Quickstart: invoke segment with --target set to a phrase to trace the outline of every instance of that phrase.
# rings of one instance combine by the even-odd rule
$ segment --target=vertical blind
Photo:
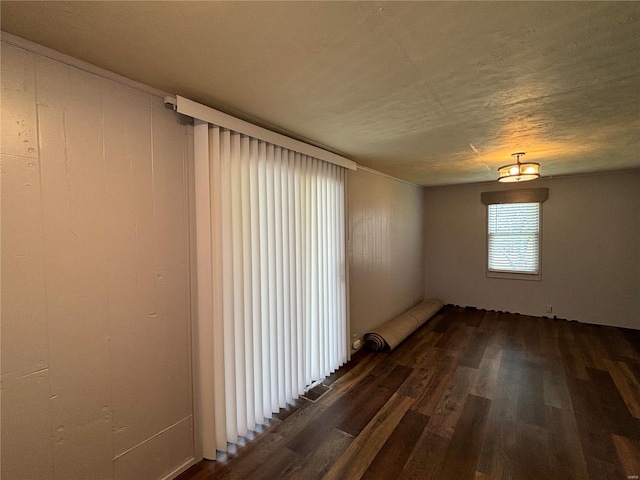
[[[347,358],[347,341],[345,259],[345,170],[341,167],[218,126],[208,126],[210,191],[212,286],[213,292],[211,342],[212,348],[214,405],[212,413],[216,450],[226,451],[228,443],[235,443],[303,392],[307,386],[336,370]],[[205,457],[212,457],[205,447]]]
[[[488,269],[492,271],[533,274],[537,274],[539,270],[539,243],[540,203],[518,203],[492,204],[488,205]]]

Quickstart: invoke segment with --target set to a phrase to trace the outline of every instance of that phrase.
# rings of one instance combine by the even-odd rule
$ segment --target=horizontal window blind
[[[494,204],[488,205],[488,267],[490,271],[532,274],[537,274],[539,270],[540,203],[510,203],[508,204]]]

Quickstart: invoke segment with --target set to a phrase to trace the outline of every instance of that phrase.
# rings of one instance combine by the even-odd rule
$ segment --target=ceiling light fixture
[[[499,174],[498,182],[516,182],[533,180],[540,177],[539,170],[539,164],[534,162],[521,163],[519,158],[525,155],[524,151],[523,152],[513,153],[511,156],[516,159],[516,163],[509,164],[498,168]]]

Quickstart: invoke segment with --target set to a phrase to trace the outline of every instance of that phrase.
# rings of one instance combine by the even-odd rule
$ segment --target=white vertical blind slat
[[[252,321],[253,315],[252,281],[251,244],[250,177],[249,165],[251,160],[250,138],[245,136],[241,138],[241,159],[240,184],[242,196],[242,256],[243,278],[242,301],[244,306],[243,317],[244,349],[245,363],[244,367],[245,381],[245,396],[244,423],[241,435],[247,436],[248,430],[255,430],[254,383],[254,364],[253,327]]]
[[[294,353],[296,372],[296,394],[302,394],[305,386],[304,377],[304,368],[300,359],[304,359],[303,352],[304,333],[303,318],[303,298],[304,286],[303,271],[302,248],[302,240],[304,233],[304,227],[301,215],[302,195],[301,184],[301,173],[303,165],[301,155],[297,152],[295,155],[294,174],[293,178],[294,184],[294,209],[295,213],[293,222],[294,226],[295,248],[295,290],[296,294],[295,313],[295,323],[296,333],[294,341],[295,348]]]
[[[252,138],[250,143],[249,174],[249,181],[251,240],[251,251],[250,255],[251,267],[251,284],[250,291],[252,304],[250,322],[252,326],[253,362],[253,417],[249,423],[249,429],[255,430],[256,424],[264,418],[263,412],[262,393],[263,386],[262,377],[262,330],[260,304],[261,277],[260,262],[260,244],[259,185],[258,171],[259,159],[259,142]],[[252,369],[252,364],[247,367]]]
[[[294,378],[294,367],[295,363],[293,355],[295,346],[293,342],[295,338],[295,314],[294,310],[295,292],[295,258],[292,252],[294,245],[294,239],[293,234],[295,229],[293,223],[292,213],[293,201],[292,182],[293,172],[292,168],[293,152],[287,150],[286,161],[286,174],[283,179],[283,187],[287,192],[287,202],[285,206],[287,221],[286,240],[285,255],[288,260],[286,267],[286,278],[287,300],[286,304],[287,318],[285,322],[287,326],[287,334],[285,339],[287,370],[287,378],[286,399],[294,398],[296,396]]]
[[[271,401],[269,407],[269,413],[276,413],[278,408],[278,395],[279,385],[277,343],[277,280],[276,263],[277,247],[275,237],[275,204],[274,173],[275,155],[274,146],[268,144],[267,149],[267,165],[272,168],[267,168],[267,222],[268,240],[266,253],[269,259],[268,263],[269,285],[268,283],[269,297],[269,313],[268,324],[269,346],[270,384],[269,383]]]
[[[337,254],[337,227],[336,216],[337,204],[336,193],[337,195],[338,170],[332,167],[332,180],[330,194],[330,210],[332,214],[330,217],[331,222],[330,227],[330,258],[339,258]],[[338,266],[337,262],[330,262],[331,291],[330,300],[330,314],[332,318],[338,318],[337,301],[337,297],[339,293],[338,287],[340,280],[338,276]],[[338,357],[338,344],[339,338],[338,331],[338,327],[335,322],[331,322],[330,337],[338,339],[330,345],[331,357],[331,364],[333,364]]]
[[[282,348],[284,341],[284,291],[283,268],[284,259],[283,252],[283,233],[282,210],[283,196],[281,179],[282,159],[282,151],[281,147],[275,147],[274,170],[274,182],[275,244],[276,296],[276,334],[277,372],[278,376],[277,391],[277,409],[282,408],[286,406],[285,395],[285,389],[284,348]]]
[[[213,373],[214,404],[215,420],[215,443],[218,450],[226,449],[227,438],[225,401],[226,397],[224,376],[225,372],[224,350],[223,305],[223,272],[222,257],[218,254],[222,249],[222,235],[216,234],[217,228],[222,222],[222,184],[220,128],[211,128],[209,133],[210,153],[211,198],[212,230],[212,263],[213,269],[212,290],[213,315],[212,317],[214,342],[213,351],[214,364]]]
[[[261,142],[259,147],[258,166],[259,190],[259,202],[262,207],[261,214],[259,219],[260,231],[260,255],[261,283],[262,287],[260,292],[261,296],[262,360],[261,366],[262,370],[263,384],[262,400],[263,402],[263,414],[265,418],[271,418],[272,409],[271,406],[271,396],[266,393],[270,391],[271,382],[270,327],[269,321],[271,312],[270,305],[270,291],[269,286],[270,282],[269,269],[270,264],[268,252],[269,240],[269,234],[267,224],[268,218],[264,210],[268,205],[267,198],[269,194],[266,163],[267,165],[267,144]]]
[[[317,377],[323,376],[325,371],[326,357],[326,347],[325,343],[326,335],[325,309],[326,289],[326,263],[325,261],[326,245],[325,241],[326,237],[326,200],[325,196],[326,182],[326,163],[318,163],[318,187],[317,191],[318,219],[318,276],[319,280],[318,295],[318,366]]]
[[[318,191],[318,182],[311,182],[310,208],[311,212],[310,218],[311,220],[310,224],[311,236],[309,240],[310,244],[311,271],[309,273],[311,286],[310,293],[311,297],[310,331],[307,340],[311,356],[310,358],[311,368],[309,377],[309,381],[320,376],[319,367],[319,347],[318,343],[320,338],[319,313],[320,270],[319,267],[319,224]],[[310,162],[313,178],[318,178],[319,173],[318,168],[318,164],[314,162]]]
[[[243,300],[244,280],[243,254],[242,205],[241,158],[242,160],[241,139],[238,134],[231,133],[230,138],[231,163],[234,167],[231,171],[231,206],[232,242],[233,316],[233,330],[235,377],[234,381],[235,391],[235,420],[236,429],[235,435],[244,436],[248,433],[246,425],[246,391],[245,364],[246,354],[244,346],[245,339],[244,332],[244,309],[245,305]]]
[[[339,217],[338,221],[339,235],[336,243],[339,250],[339,274],[340,282],[338,287],[340,300],[339,305],[340,309],[339,323],[341,340],[338,344],[343,346],[339,347],[340,355],[336,364],[341,365],[347,361],[348,349],[349,348],[347,307],[347,271],[346,248],[346,219],[345,210],[346,206],[345,192],[346,174],[344,169],[340,169],[339,177],[340,185],[338,195],[339,207],[337,211]]]
[[[305,212],[302,223],[303,227],[302,244],[303,268],[303,279],[305,292],[304,313],[304,320],[305,318],[303,339],[304,353],[304,381],[305,385],[311,383],[312,373],[312,360],[311,339],[313,334],[312,313],[313,313],[312,282],[314,275],[312,268],[311,244],[310,238],[313,234],[311,227],[312,220],[311,213],[313,207],[311,201],[312,190],[311,187],[311,179],[310,162],[308,156],[303,156],[303,164],[302,168],[303,180],[301,183],[303,190],[301,197],[303,202],[302,211]]]
[[[196,226],[196,248],[199,253],[197,275],[197,310],[199,314],[195,327],[197,331],[197,346],[199,374],[212,378],[214,369],[214,327],[211,320],[214,314],[214,298],[210,294],[214,287],[214,279],[215,271],[212,255],[212,227],[213,220],[211,180],[212,182],[210,151],[209,124],[195,120],[194,125],[194,148],[195,194],[196,202],[200,207],[197,213]],[[213,382],[199,383],[198,395],[200,416],[202,420],[200,425],[201,443],[204,455],[215,455],[216,450],[215,417],[215,394]],[[199,321],[205,318],[209,321]]]
[[[221,156],[221,171],[222,217],[221,221],[222,241],[222,250],[231,253],[222,256],[223,284],[223,304],[224,368],[226,418],[227,442],[237,442],[236,402],[235,393],[236,389],[235,356],[234,296],[233,271],[233,254],[232,181],[230,135],[229,130],[222,130],[220,134]]]

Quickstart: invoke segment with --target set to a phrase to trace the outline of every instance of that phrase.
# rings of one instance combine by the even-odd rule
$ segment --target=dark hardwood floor
[[[229,479],[474,479],[571,479],[616,480],[637,478],[640,473],[640,349],[638,332],[615,328],[447,306],[391,353],[357,352],[353,360],[325,381],[332,388],[314,404],[302,400],[273,419],[268,428],[225,460],[201,462],[180,476],[180,480]]]

